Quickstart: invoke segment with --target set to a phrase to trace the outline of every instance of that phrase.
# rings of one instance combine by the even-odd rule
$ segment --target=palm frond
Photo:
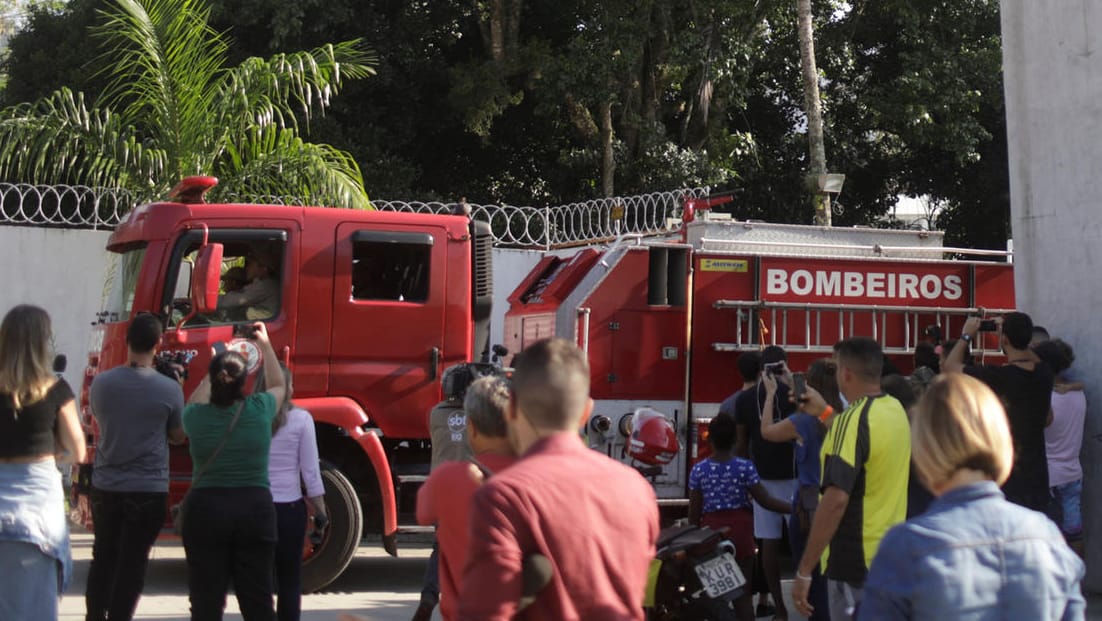
[[[226,39],[208,25],[209,9],[202,0],[115,0],[116,6],[107,11],[101,11],[104,21],[95,31],[105,44],[104,58],[109,60],[111,81],[105,92],[103,105],[117,108],[124,118],[130,120],[166,152],[172,172],[178,175],[188,174],[205,163],[193,161],[196,154],[211,151],[210,111],[217,92],[218,78],[224,67],[227,47]]]
[[[324,46],[312,50],[276,55],[266,59],[254,57],[247,59],[240,65],[227,71],[219,84],[219,103],[217,107],[222,127],[276,125],[282,127],[296,127],[296,113],[308,120],[312,113],[325,110],[346,81],[374,75],[377,57],[358,39]]]
[[[84,185],[125,187],[140,193],[155,191],[155,180],[163,177],[165,162],[164,151],[144,145],[133,127],[108,110],[86,106],[83,94],[63,88],[36,102],[10,107],[0,112],[0,178],[37,183],[65,182]]]
[[[350,154],[329,145],[306,143],[292,129],[268,126],[251,130],[247,140],[229,145],[214,172],[219,178],[218,193],[239,196],[271,196],[294,197],[308,204],[363,209],[371,209],[370,202],[363,188],[362,172]]]
[[[210,28],[208,0],[112,0],[95,31],[104,43],[110,84],[96,107],[86,106],[83,95],[63,89],[35,104],[17,106],[0,112],[0,177],[44,183],[64,182],[125,187],[142,195],[164,192],[186,174],[215,174],[222,178],[225,192],[299,196],[321,204],[370,208],[360,169],[350,154],[329,146],[306,143],[297,136],[297,120],[326,109],[347,80],[372,76],[377,58],[357,40],[323,46],[311,51],[249,59],[233,69],[225,69],[227,38]]]

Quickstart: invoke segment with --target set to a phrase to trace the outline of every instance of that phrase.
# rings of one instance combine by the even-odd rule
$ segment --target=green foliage
[[[294,196],[313,203],[369,207],[358,165],[350,155],[337,148],[304,142],[298,135],[298,121],[329,107],[344,81],[371,76],[374,59],[357,40],[325,45],[310,51],[247,59],[236,67],[225,67],[229,40],[208,25],[209,9],[200,0],[116,0],[92,31],[102,45],[103,74],[108,82],[94,107],[82,95],[64,87],[36,102],[11,106],[0,113],[0,173],[7,179],[39,183],[58,182],[124,187],[147,199],[162,195],[185,175],[210,174],[221,178],[217,193],[240,196],[255,194]]]
[[[260,146],[297,149],[304,160],[358,168],[374,194],[397,197],[539,204],[565,203],[602,194],[601,105],[611,104],[615,192],[626,194],[702,184],[739,191],[731,209],[738,217],[810,224],[812,215],[804,182],[808,161],[794,4],[789,0],[435,0],[428,2],[381,2],[365,0],[240,0],[212,4],[208,24],[223,46],[202,53],[257,77],[302,63],[302,83],[285,75],[263,85],[239,75],[233,89],[256,94],[248,105],[228,105],[197,78],[175,86],[209,103],[163,113],[186,124],[207,105],[226,110],[219,134],[165,149],[163,166],[191,170],[213,157],[232,174],[248,175],[242,187],[259,188],[269,170],[293,170],[261,155]],[[1008,235],[1008,190],[997,0],[814,0],[817,58],[821,79],[828,169],[847,175],[833,221],[839,225],[872,224],[888,211],[898,195],[926,196],[947,206],[940,220],[954,245],[1000,246]],[[95,103],[110,80],[124,89],[128,79],[88,70],[95,40],[82,33],[107,0],[72,0],[63,13],[36,12],[26,33],[14,37],[4,102],[32,102],[67,84]],[[372,82],[341,79],[342,97],[319,101],[331,62],[320,52],[328,40],[371,40],[379,58],[359,61],[379,70]],[[88,126],[123,132],[135,104],[129,100],[109,118],[87,103]],[[135,124],[135,141],[127,156],[137,167],[155,138],[169,129]],[[279,131],[249,129],[267,120],[306,139],[333,145],[353,158],[342,162],[336,150],[309,149]],[[315,49],[310,57],[289,55],[276,60],[281,49]],[[490,44],[495,18],[503,36],[497,53]],[[81,166],[104,168],[111,158],[97,156]],[[201,158],[168,157],[186,147]],[[351,52],[333,47],[334,59]]]

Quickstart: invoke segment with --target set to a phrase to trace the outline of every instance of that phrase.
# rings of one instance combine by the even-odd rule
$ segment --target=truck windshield
[[[107,285],[109,292],[105,306],[106,318],[107,322],[114,322],[129,317],[133,306],[138,279],[146,250],[145,246],[131,248],[114,256],[114,262]]]

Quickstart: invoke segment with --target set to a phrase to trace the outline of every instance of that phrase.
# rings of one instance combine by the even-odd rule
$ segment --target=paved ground
[[[391,558],[378,546],[364,545],[345,573],[324,592],[303,597],[303,621],[334,621],[338,613],[349,612],[361,615],[371,621],[409,621],[419,599],[420,586],[426,560],[430,551],[427,546],[403,549],[401,558]],[[154,547],[144,593],[135,618],[169,621],[186,621],[190,618],[187,594],[187,573],[183,549],[177,539],[160,543]],[[74,533],[72,537],[75,575],[72,585],[61,602],[59,619],[63,621],[78,621],[84,618],[83,591],[91,555],[92,535],[84,533]],[[225,619],[241,620],[233,595],[228,598]]]
[[[402,557],[397,559],[387,556],[380,546],[364,545],[346,572],[323,593],[308,595],[303,598],[303,621],[335,621],[338,613],[347,612],[358,614],[370,621],[408,621],[417,605],[424,565],[429,553],[428,546],[407,546],[402,549]],[[144,593],[135,618],[166,621],[185,621],[189,620],[184,554],[178,540],[162,542],[154,548]],[[91,553],[92,535],[85,533],[74,533],[72,538],[75,573],[73,583],[61,603],[59,619],[63,621],[78,621],[84,618],[83,590]],[[1102,595],[1090,599],[1087,618],[1102,621]],[[228,598],[226,620],[242,619],[232,595]],[[794,612],[789,615],[792,621],[804,619]],[[787,595],[792,582],[785,580],[784,587]],[[789,600],[789,611],[794,610]]]

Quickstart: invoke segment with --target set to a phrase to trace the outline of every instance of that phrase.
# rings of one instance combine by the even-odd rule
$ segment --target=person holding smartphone
[[[276,512],[269,482],[269,457],[273,421],[285,394],[284,377],[263,322],[255,322],[251,334],[261,352],[266,390],[245,396],[244,392],[248,364],[243,355],[231,350],[214,355],[207,375],[191,396],[182,417],[193,465],[193,482],[182,508],[183,525],[181,533],[186,554],[192,619],[221,619],[231,580],[244,620],[274,618],[272,577],[277,536]]]
[[[735,455],[752,460],[763,485],[772,497],[790,499],[798,488],[792,447],[788,442],[775,443],[765,440],[759,432],[763,423],[784,419],[796,409],[796,405],[788,398],[790,393],[786,354],[780,346],[768,346],[761,352],[762,371],[755,387],[741,393],[735,403],[736,430]],[[764,579],[775,605],[774,618],[780,620],[788,619],[780,580],[780,553],[784,524],[790,524],[790,516],[772,511],[754,501],[754,537],[761,539],[761,560]],[[770,397],[766,387],[768,383],[774,385],[774,397]]]
[[[819,503],[820,479],[820,452],[828,425],[833,419],[834,414],[843,410],[839,399],[834,365],[830,359],[821,359],[813,362],[806,373],[793,373],[792,403],[801,404],[809,384],[825,397],[834,397],[828,402],[832,408],[821,418],[798,410],[786,418],[775,420],[764,417],[761,422],[761,438],[771,442],[792,442],[794,447],[798,484],[797,490],[792,498],[793,516],[789,536],[793,557],[797,559],[802,555],[812,520]],[[817,564],[811,575],[809,599],[814,609],[809,619],[813,621],[829,619],[826,584]],[[776,399],[777,383],[773,377],[763,378],[767,399]]]
[[[949,353],[943,370],[962,372],[977,378],[989,386],[1006,404],[1015,457],[1012,471],[1002,487],[1007,499],[1028,508],[1044,512],[1048,505],[1050,494],[1044,430],[1052,421],[1051,396],[1054,386],[1054,375],[1050,367],[1039,359],[1029,347],[1033,334],[1033,323],[1028,314],[1013,312],[995,319],[1000,346],[1007,359],[1005,364],[965,365],[963,359],[969,343],[973,341],[984,326],[981,317],[969,317],[963,327],[960,339]]]

